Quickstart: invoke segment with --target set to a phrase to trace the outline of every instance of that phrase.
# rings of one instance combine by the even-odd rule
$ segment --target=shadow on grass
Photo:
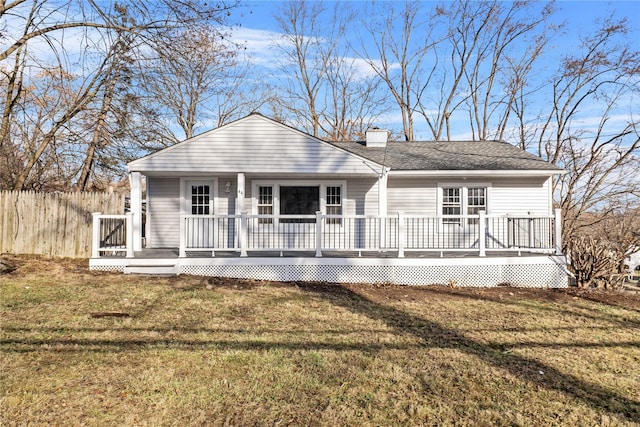
[[[508,349],[522,345],[530,346],[575,347],[636,347],[640,342],[625,342],[605,344],[581,343],[554,344],[534,343],[503,344],[496,342],[480,342],[458,331],[369,298],[347,286],[306,283],[297,283],[297,287],[333,305],[383,324],[393,332],[413,336],[418,341],[406,344],[378,343],[364,340],[357,342],[345,342],[339,338],[310,340],[308,334],[326,333],[322,328],[286,331],[266,329],[262,330],[189,328],[168,325],[148,328],[123,328],[122,332],[159,333],[159,336],[125,339],[116,335],[111,339],[87,339],[73,335],[101,331],[120,332],[119,328],[60,328],[11,329],[3,328],[3,332],[16,335],[0,341],[3,352],[32,352],[53,351],[66,353],[81,352],[113,352],[173,348],[189,350],[206,349],[268,350],[275,349],[310,350],[327,349],[337,351],[371,351],[416,348],[436,348],[455,349],[475,357],[490,365],[508,372],[532,385],[563,393],[567,396],[578,399],[598,411],[619,414],[634,422],[640,422],[640,402],[556,369],[539,361],[509,352]],[[241,334],[214,340],[206,334]],[[201,339],[182,336],[189,333],[204,334]],[[357,333],[357,331],[339,331],[338,334]],[[50,338],[47,332],[63,335]],[[35,337],[28,337],[30,333],[41,334]],[[576,317],[584,314],[570,312]],[[390,333],[383,328],[379,332]],[[602,321],[607,318],[597,317]]]
[[[489,364],[509,372],[515,376],[528,382],[548,389],[557,391],[581,400],[596,410],[621,414],[631,421],[640,422],[640,402],[618,394],[597,385],[588,383],[572,375],[564,373],[553,367],[532,359],[506,352],[499,346],[479,342],[456,331],[390,306],[378,303],[344,286],[335,285],[309,284],[307,289],[353,312],[383,323],[400,333],[410,334],[422,340],[427,347],[454,348],[479,358]],[[544,375],[538,373],[543,371]]]
[[[464,288],[460,289],[450,289],[445,287],[431,286],[418,288],[419,291],[435,296],[442,295],[455,298],[488,301],[504,305],[523,306],[523,295],[543,301],[557,304],[557,307],[536,305],[535,310],[540,311],[547,311],[557,313],[565,313],[597,321],[602,321],[623,326],[635,325],[640,327],[640,321],[617,316],[613,313],[608,313],[597,310],[586,303],[579,307],[565,303],[574,295],[565,293],[560,290],[550,290],[518,288],[498,288],[506,292],[511,291],[514,295],[513,299],[507,298],[497,293],[493,293],[496,288],[485,289],[481,288],[475,289]],[[594,297],[576,296],[575,298],[587,300],[591,302],[602,303],[615,308],[630,311],[640,311],[633,307],[622,304],[616,304],[606,301],[601,301]]]

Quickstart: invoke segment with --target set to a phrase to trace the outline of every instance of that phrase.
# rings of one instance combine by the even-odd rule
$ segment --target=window
[[[210,215],[210,185],[191,185],[191,215]]]
[[[468,195],[467,198],[467,215],[477,215],[481,211],[486,211],[486,188],[482,187],[475,188],[468,188],[467,191]],[[478,219],[476,218],[468,218],[468,224],[478,224]]]
[[[342,215],[342,210],[341,187],[339,186],[326,186],[326,196],[325,200],[326,202],[326,215]],[[341,218],[327,218],[327,224],[341,224]]]
[[[462,210],[461,203],[461,188],[443,188],[442,211],[442,215],[460,215]],[[448,224],[460,224],[460,218],[443,218],[443,223]]]
[[[343,215],[343,203],[346,193],[346,183],[342,181],[321,181],[303,180],[274,182],[265,180],[253,181],[253,212],[259,215],[290,216],[296,216],[297,218],[259,218],[258,224],[291,223],[316,223],[315,214],[319,211],[329,215]],[[342,224],[341,218],[332,218],[327,220],[326,224]],[[309,216],[309,218],[299,218],[301,216]]]
[[[258,186],[258,198],[257,211],[258,215],[273,215],[273,186]],[[259,218],[258,221],[259,224],[273,224],[273,218]]]
[[[469,187],[450,185],[440,187],[442,191],[441,208],[441,213],[443,216],[452,215],[477,215],[481,211],[487,211],[487,186]],[[449,224],[462,225],[462,218],[449,217],[442,220],[443,224]],[[478,218],[467,218],[467,225],[474,225],[478,223]]]
[[[317,186],[280,186],[280,215],[315,215],[320,209],[320,188]],[[288,218],[279,220],[283,223],[315,223],[315,218]]]

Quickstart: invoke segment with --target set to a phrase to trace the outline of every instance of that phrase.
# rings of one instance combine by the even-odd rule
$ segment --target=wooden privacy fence
[[[0,191],[0,253],[48,255],[59,257],[89,258],[91,254],[92,224],[92,212],[120,214],[124,213],[125,194],[117,193],[86,192],[44,193],[28,191]]]

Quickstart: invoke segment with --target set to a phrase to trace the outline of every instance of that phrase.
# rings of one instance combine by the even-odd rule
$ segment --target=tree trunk
[[[103,97],[102,104],[97,121],[96,127],[93,134],[92,140],[87,149],[87,153],[83,165],[76,189],[76,191],[85,191],[93,167],[97,146],[99,145],[106,126],[106,120],[108,113],[111,108],[115,90],[120,74],[122,66],[118,63],[112,77],[107,86]]]

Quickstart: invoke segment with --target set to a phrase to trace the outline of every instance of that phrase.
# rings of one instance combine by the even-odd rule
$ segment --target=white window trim
[[[491,203],[491,182],[477,182],[455,181],[453,182],[437,182],[437,215],[441,218],[443,209],[443,199],[444,195],[443,190],[445,188],[461,188],[461,216],[467,215],[468,207],[468,188],[486,188],[485,201],[485,213],[490,215]],[[441,226],[457,226],[461,227],[466,226],[466,221],[461,221],[462,224],[446,223],[439,221]]]
[[[264,180],[260,180],[252,180],[251,187],[252,188],[251,197],[252,215],[258,215],[258,200],[259,192],[258,187],[263,186],[273,186],[273,215],[280,215],[280,186],[315,186],[319,187],[320,197],[320,211],[326,216],[326,187],[341,186],[341,200],[343,216],[345,213],[346,207],[347,185],[347,180]]]
[[[211,214],[216,215],[219,213],[217,211],[219,206],[218,195],[218,177],[200,177],[197,176],[193,177],[180,177],[180,214],[190,214],[187,210],[188,203],[187,198],[191,196],[186,186],[192,182],[196,182],[212,186],[212,193],[210,203],[212,203],[210,210]]]

